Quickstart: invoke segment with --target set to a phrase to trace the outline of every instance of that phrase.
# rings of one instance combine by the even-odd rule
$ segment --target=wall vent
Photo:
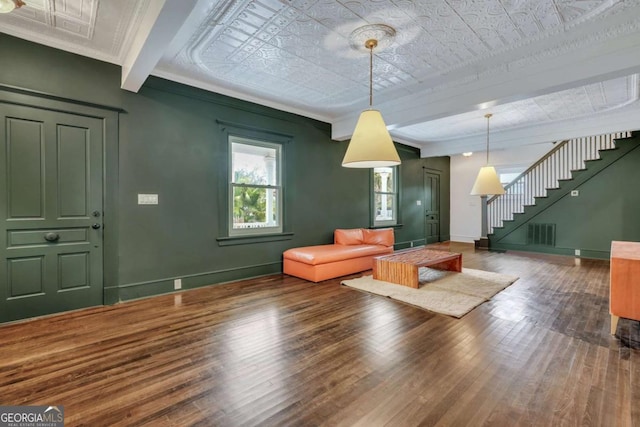
[[[555,224],[541,224],[529,223],[527,230],[527,244],[535,245],[550,246],[555,246]]]

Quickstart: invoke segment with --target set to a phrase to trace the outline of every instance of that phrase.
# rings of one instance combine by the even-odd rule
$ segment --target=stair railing
[[[505,186],[505,194],[491,197],[487,202],[488,233],[492,233],[494,227],[501,227],[504,220],[513,220],[513,213],[523,213],[526,206],[535,205],[535,197],[545,197],[548,189],[558,188],[560,180],[571,179],[571,171],[585,169],[585,161],[599,159],[599,150],[615,149],[615,139],[631,137],[631,132],[619,132],[617,133],[566,140],[556,143],[555,147],[546,154],[511,182]]]

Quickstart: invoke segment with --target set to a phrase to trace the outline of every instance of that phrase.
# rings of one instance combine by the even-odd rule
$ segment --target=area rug
[[[484,271],[464,268],[461,272],[456,272],[437,270],[429,268],[419,268],[420,287],[416,289],[383,281],[375,280],[371,275],[343,281],[343,285],[410,304],[427,310],[460,318],[479,305],[489,300],[497,293],[514,283],[519,277]]]

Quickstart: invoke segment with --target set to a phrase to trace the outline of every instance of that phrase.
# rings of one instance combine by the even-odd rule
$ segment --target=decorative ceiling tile
[[[133,28],[140,24],[140,20],[150,0],[139,0],[135,1],[119,0],[29,0],[26,5],[9,14],[0,16],[0,25],[4,32],[38,42],[46,42],[46,44],[54,44],[62,49],[112,62],[121,63],[123,54],[128,47],[127,37]]]
[[[310,106],[318,114],[335,115],[337,106],[360,105],[368,96],[368,66],[364,55],[349,48],[349,34],[362,24],[383,22],[397,28],[397,39],[387,50],[374,51],[374,87],[377,99],[383,100],[407,93],[423,81],[445,75],[460,69],[469,70],[444,84],[450,86],[471,81],[484,73],[488,75],[520,58],[519,48],[563,31],[575,21],[588,19],[616,7],[621,0],[483,0],[429,0],[417,2],[408,0],[350,1],[320,0],[235,0],[227,2],[202,19],[186,49],[187,58],[163,58],[158,68],[189,75],[199,66],[211,84],[224,85],[229,83],[252,90],[256,85],[261,87],[260,93],[271,99],[288,99],[302,105]],[[228,69],[229,64],[251,68],[252,76],[245,83],[236,78],[230,79],[231,71],[222,76],[217,73],[222,64]],[[316,97],[318,83],[331,80],[343,82],[320,99]],[[268,87],[262,83],[268,74],[272,82],[281,82]],[[307,87],[308,98],[302,98],[298,86]],[[431,85],[429,91],[442,89],[443,85]]]
[[[499,132],[503,130],[536,125],[583,117],[624,107],[640,100],[640,79],[638,75],[631,76],[605,81],[511,103],[499,105],[492,108],[492,131]],[[443,141],[473,135],[483,135],[486,130],[486,123],[483,119],[485,111],[474,111],[424,123],[400,128],[393,130],[394,135],[409,139],[422,138],[426,141]]]
[[[54,5],[52,13],[53,17],[53,27],[79,35],[88,39],[92,38],[94,29],[96,24],[97,0],[54,0]]]
[[[503,75],[514,75],[551,64],[576,51],[598,46],[608,50],[610,42],[640,37],[640,0],[198,0],[193,1],[199,13],[190,15],[152,73],[169,78],[329,121],[346,117],[367,106],[369,98],[369,53],[350,48],[350,33],[362,25],[383,23],[393,26],[397,33],[392,45],[374,51],[373,71],[374,105],[386,104],[392,107],[416,95],[444,99],[445,94],[463,97],[465,91]],[[0,17],[2,32],[122,65],[135,35],[156,4],[149,0],[28,0],[26,6]],[[637,100],[637,80],[621,78],[584,86],[580,81],[556,84],[567,90],[527,99],[527,92],[504,98],[520,101],[496,107],[496,130],[589,115],[622,107]],[[469,115],[459,115],[424,123],[415,118],[408,120],[413,126],[395,123],[395,134],[409,141],[444,140],[483,133],[483,119],[472,125]],[[559,86],[550,86],[530,93],[549,93]],[[475,104],[452,109],[456,113],[474,108]],[[625,75],[621,71],[605,77]],[[626,74],[638,71],[624,68]]]
[[[323,26],[343,36],[346,40],[351,32],[358,27],[368,23],[349,9],[342,6],[334,0],[319,0],[312,5],[309,9],[305,11],[305,16],[316,21]]]

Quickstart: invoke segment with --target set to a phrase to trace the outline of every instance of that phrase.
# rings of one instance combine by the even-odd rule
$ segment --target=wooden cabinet
[[[620,317],[636,320],[640,320],[640,242],[635,242],[613,241],[611,245],[610,266],[610,303],[611,325],[611,334],[615,334],[618,321]]]

